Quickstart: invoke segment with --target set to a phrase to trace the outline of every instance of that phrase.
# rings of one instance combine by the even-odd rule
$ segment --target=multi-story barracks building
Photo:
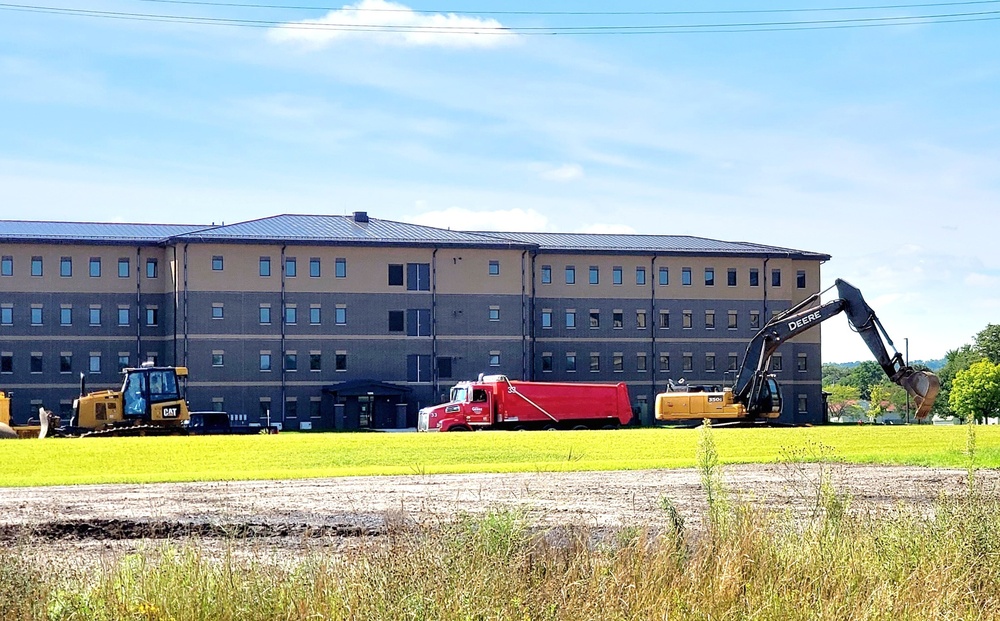
[[[120,369],[145,362],[189,368],[188,396],[192,409],[225,411],[292,429],[377,428],[413,427],[419,407],[443,401],[451,385],[485,373],[538,381],[627,382],[637,420],[650,422],[653,398],[670,380],[723,385],[733,380],[749,340],[770,317],[819,291],[820,267],[829,255],[748,243],[665,235],[461,232],[370,218],[364,211],[348,216],[281,215],[234,224],[190,225],[0,221],[0,389],[11,393],[14,421],[24,424],[42,405],[67,417],[84,376],[87,391],[120,387]],[[781,346],[771,365],[785,392],[782,422],[823,422],[820,330],[807,332]]]

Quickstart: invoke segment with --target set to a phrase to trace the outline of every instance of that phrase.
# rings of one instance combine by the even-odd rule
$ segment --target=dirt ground
[[[388,476],[297,480],[167,484],[66,486],[37,488],[0,488],[0,546],[29,546],[46,558],[71,563],[107,560],[166,541],[183,541],[193,537],[203,544],[239,541],[259,551],[343,550],[362,539],[381,536],[394,521],[430,522],[451,520],[461,513],[473,514],[504,507],[522,509],[539,527],[570,524],[600,529],[627,526],[656,526],[667,521],[662,499],[669,499],[689,524],[696,528],[706,507],[699,474],[695,469],[598,472]],[[927,511],[941,494],[959,493],[967,483],[965,470],[853,465],[825,465],[837,489],[852,496],[852,506],[866,510],[892,510],[901,506]],[[740,499],[773,509],[808,515],[816,504],[819,466],[773,464],[728,466],[723,470],[727,488]],[[1000,476],[997,471],[980,471],[977,478],[995,492]]]

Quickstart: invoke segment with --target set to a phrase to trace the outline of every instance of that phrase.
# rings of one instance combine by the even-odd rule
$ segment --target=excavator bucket
[[[915,416],[917,420],[924,420],[931,411],[940,388],[940,379],[934,374],[927,371],[911,371],[898,378],[897,382],[914,399],[916,407]]]

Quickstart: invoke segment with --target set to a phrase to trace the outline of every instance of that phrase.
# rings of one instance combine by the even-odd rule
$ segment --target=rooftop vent
[[[369,218],[367,212],[363,211],[357,211],[353,212],[353,222],[360,223],[369,223]]]

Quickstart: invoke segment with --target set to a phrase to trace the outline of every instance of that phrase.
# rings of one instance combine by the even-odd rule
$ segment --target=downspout
[[[657,343],[656,338],[658,327],[658,322],[656,302],[656,285],[658,281],[658,276],[656,273],[656,261],[658,256],[654,253],[651,259],[650,268],[650,286],[651,290],[650,307],[650,316],[647,321],[647,325],[650,330],[650,340],[651,352],[650,364],[652,367],[650,375],[651,381],[651,394],[653,398],[653,402],[655,405],[656,385],[656,375],[659,370],[659,360],[657,354]],[[652,407],[652,404],[648,404],[647,407]]]
[[[183,254],[183,345],[183,366],[188,366],[189,358],[189,299],[188,276],[188,243],[185,243]]]
[[[523,250],[521,257],[521,310],[522,352],[522,373],[521,377],[529,380],[533,379],[533,358],[532,363],[529,368],[529,340],[530,333],[529,324],[530,318],[534,315],[528,313],[530,301],[526,295],[527,286],[526,279],[527,268],[526,261],[527,250]]]
[[[136,264],[135,268],[136,280],[136,347],[137,358],[135,367],[141,366],[142,360],[141,330],[142,318],[141,293],[141,246],[136,246]]]
[[[432,252],[431,269],[431,336],[432,349],[431,362],[432,386],[432,400],[437,399],[439,388],[439,381],[437,363],[437,320],[436,313],[437,309],[436,288],[436,258],[439,248],[435,246]]]
[[[763,289],[763,316],[760,325],[762,328],[769,320],[768,314],[767,295],[768,280],[767,265],[769,260],[769,256],[765,256],[762,267]]]
[[[532,249],[530,255],[530,281],[528,312],[528,332],[529,336],[528,355],[530,373],[529,380],[534,382],[535,378],[535,363],[537,359],[537,338],[535,316],[535,311],[537,307],[536,273],[537,257],[537,250]]]
[[[285,366],[286,336],[286,275],[285,254],[287,245],[282,245],[280,253],[280,314],[279,318],[280,332],[280,349],[279,347],[281,369],[280,380],[280,420],[283,427],[285,420],[286,380],[287,371]]]

